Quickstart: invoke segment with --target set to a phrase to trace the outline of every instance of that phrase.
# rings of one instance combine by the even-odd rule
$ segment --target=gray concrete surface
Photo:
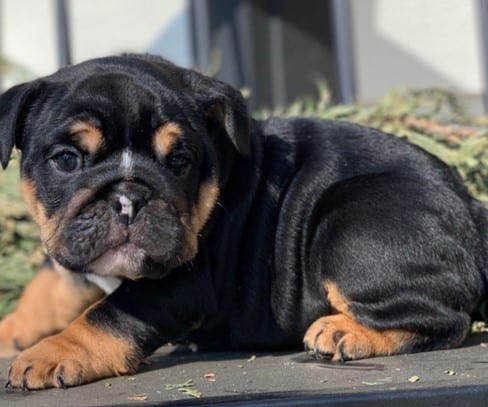
[[[463,347],[456,349],[390,357],[384,357],[352,362],[340,365],[317,361],[303,352],[266,354],[258,353],[195,353],[179,348],[163,347],[148,359],[148,363],[142,366],[139,373],[130,377],[110,378],[76,388],[26,392],[4,388],[9,361],[0,359],[0,406],[51,406],[166,405],[190,405],[196,403],[214,403],[239,400],[261,400],[261,405],[270,405],[266,400],[323,395],[333,396],[339,399],[353,395],[357,403],[369,394],[386,395],[404,390],[443,389],[461,389],[464,396],[476,393],[480,388],[484,390],[477,400],[486,400],[488,381],[488,334],[473,336]],[[186,382],[190,394],[177,388]]]

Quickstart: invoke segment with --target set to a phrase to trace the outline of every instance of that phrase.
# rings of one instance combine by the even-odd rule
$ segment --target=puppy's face
[[[0,144],[2,163],[5,167],[14,143],[22,150],[22,188],[33,217],[40,227],[42,241],[48,253],[57,262],[70,270],[134,279],[144,277],[159,278],[168,271],[194,258],[198,250],[198,241],[219,198],[224,167],[222,160],[231,159],[232,153],[245,154],[249,148],[247,117],[242,100],[235,90],[219,82],[177,67],[163,60],[149,57],[127,56],[95,60],[64,69],[49,77],[11,89],[0,98],[0,121],[2,125]]]

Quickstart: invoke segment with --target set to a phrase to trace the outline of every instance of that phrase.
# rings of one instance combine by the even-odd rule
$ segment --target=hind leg
[[[321,219],[311,241],[309,263],[311,267],[309,279],[319,285],[325,294],[331,315],[323,315],[310,325],[304,337],[305,346],[317,354],[328,356],[337,361],[452,347],[460,344],[468,334],[471,313],[479,300],[483,284],[474,253],[479,238],[469,214],[459,207],[455,218],[444,219],[448,210],[440,206],[445,201],[453,202],[457,198],[446,192],[446,198],[430,201],[433,195],[422,190],[423,186],[409,180],[398,181],[393,176],[386,175],[352,181],[326,196],[320,215]]]
[[[329,358],[337,362],[343,362],[347,360],[360,359],[375,356],[391,355],[408,351],[415,340],[415,334],[406,330],[398,329],[375,330],[359,323],[355,319],[350,310],[350,302],[341,293],[335,283],[325,283],[324,287],[331,310],[335,314],[318,318],[309,328],[304,337],[304,344],[307,349],[312,351],[317,356]]]
[[[358,321],[351,311],[351,307],[347,300],[340,294],[336,284],[328,283],[324,285],[328,291],[328,300],[333,314],[319,318],[310,325],[304,337],[304,347],[317,357],[330,359],[336,362],[341,362],[378,356],[383,356],[456,346],[460,344],[468,334],[469,328],[469,315],[462,313],[448,312],[448,315],[442,315],[442,311],[432,310],[430,317],[432,326],[421,327],[406,329],[400,327],[376,329]],[[398,325],[394,321],[390,321],[392,325]],[[442,327],[436,328],[437,323]]]

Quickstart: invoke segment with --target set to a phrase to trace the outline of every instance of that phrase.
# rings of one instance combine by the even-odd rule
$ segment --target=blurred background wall
[[[75,63],[90,58],[122,52],[148,52],[162,55],[183,66],[196,68],[251,91],[250,104],[255,108],[287,104],[297,98],[313,95],[317,79],[325,79],[333,91],[336,102],[351,102],[372,103],[392,87],[401,85],[416,88],[436,86],[453,91],[476,113],[485,110],[486,90],[486,39],[487,8],[484,0],[164,0],[0,0],[0,53],[3,61],[0,79],[2,88],[41,75],[49,74],[65,63],[60,56],[63,32],[60,28],[59,4],[65,7],[66,36],[70,62]]]
[[[394,85],[405,85],[413,87],[439,86],[448,88],[462,95],[476,106],[481,106],[482,95],[485,91],[483,44],[481,25],[483,21],[482,10],[477,0],[353,0],[351,9],[354,31],[355,70],[358,100],[367,101],[375,100]]]
[[[66,2],[68,18],[72,62],[76,63],[91,58],[125,52],[148,52],[166,55],[177,63],[187,66],[192,65],[190,30],[189,0],[72,0]],[[23,68],[34,76],[45,75],[51,73],[58,68],[57,0],[0,0],[0,48],[3,58]]]

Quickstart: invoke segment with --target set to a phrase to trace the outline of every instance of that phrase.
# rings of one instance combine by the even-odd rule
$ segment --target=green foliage
[[[420,146],[441,159],[448,164],[457,168],[472,194],[484,202],[488,202],[488,118],[484,117],[478,118],[472,117],[466,113],[452,94],[444,90],[435,88],[418,91],[403,89],[393,89],[376,104],[371,106],[349,105],[332,105],[330,92],[324,83],[318,83],[319,97],[316,101],[311,99],[297,101],[288,107],[271,111],[262,110],[255,115],[259,118],[271,116],[312,116],[328,119],[352,121],[383,130],[401,137],[406,137],[411,142]]]
[[[15,157],[6,171],[0,171],[0,316],[11,310],[24,285],[33,276],[35,267],[40,263],[42,257],[40,249],[37,227],[30,221],[26,207],[20,198],[19,186],[18,163]]]

